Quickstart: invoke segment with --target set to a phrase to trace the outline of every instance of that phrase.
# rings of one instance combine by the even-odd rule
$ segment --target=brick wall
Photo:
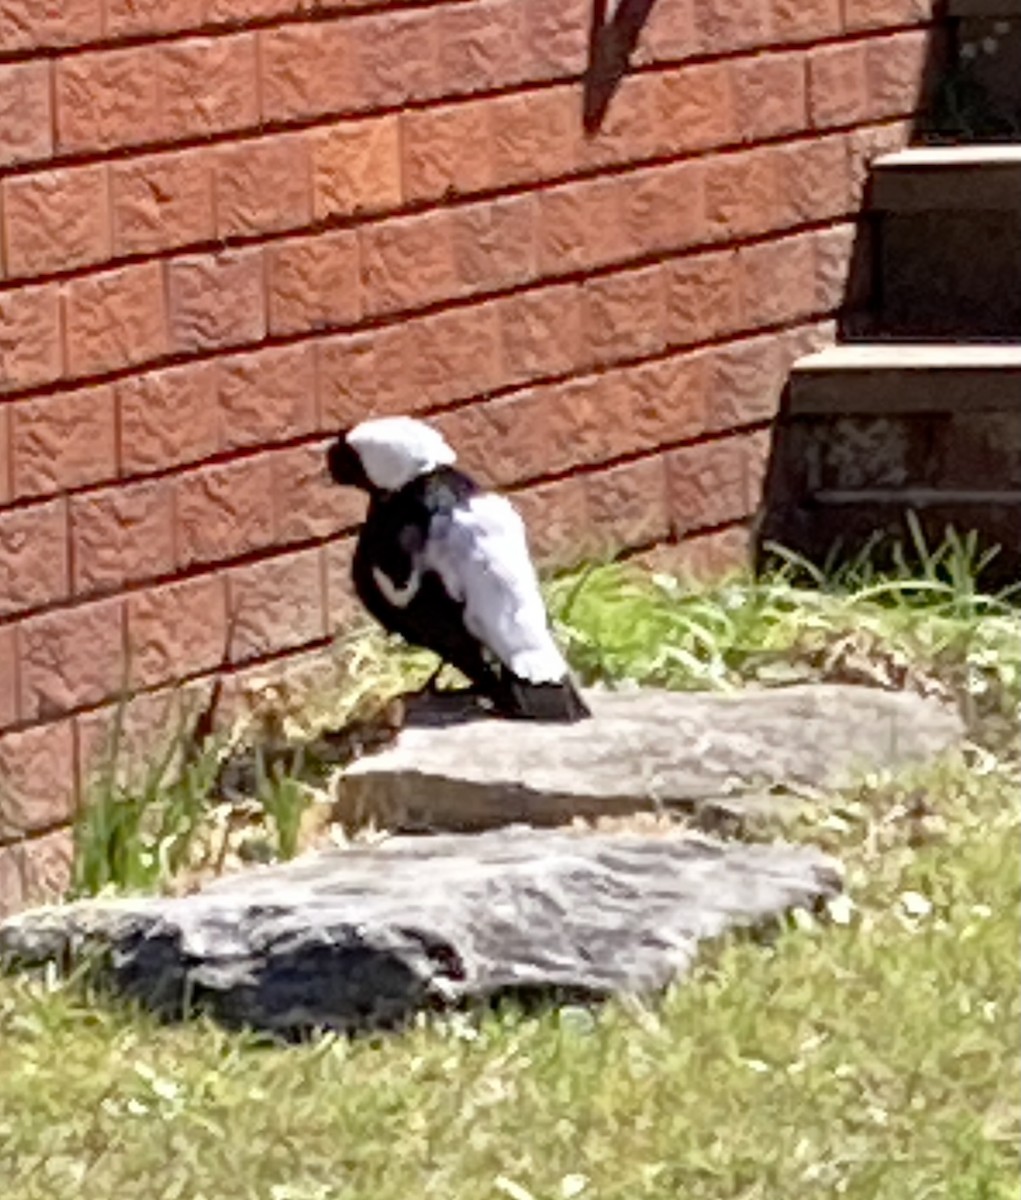
[[[350,604],[346,570],[358,506],[324,484],[321,451],[330,432],[370,413],[435,413],[471,469],[518,494],[542,556],[561,561],[589,552],[685,541],[702,558],[738,553],[765,462],[770,420],[791,358],[828,336],[843,305],[867,158],[908,138],[936,22],[929,0],[657,0],[598,133],[581,128],[592,0],[63,0],[0,0],[0,847],[0,896],[60,879],[67,841],[59,831],[76,806],[127,672],[139,724],[160,725],[170,688],[202,686],[227,655],[232,673],[325,645]]]

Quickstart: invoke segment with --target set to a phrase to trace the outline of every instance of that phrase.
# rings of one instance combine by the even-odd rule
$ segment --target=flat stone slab
[[[658,837],[516,827],[474,836],[399,837],[375,846],[317,852],[287,864],[225,878],[190,896],[85,902],[21,914],[0,925],[0,966],[12,969],[54,962],[66,966],[87,952],[98,952],[116,990],[173,1019],[202,1008],[227,1024],[293,1035],[324,1028],[352,1031],[397,1026],[419,1011],[490,1000],[502,994],[568,996],[589,999],[659,990],[687,972],[700,942],[736,927],[762,925],[793,907],[813,907],[840,890],[838,866],[814,847],[723,843],[693,835]]]
[[[961,741],[965,731],[956,710],[933,697],[847,685],[800,685],[730,693],[682,693],[651,689],[586,693],[594,717],[567,727],[459,716],[455,708],[445,725],[441,699],[416,713],[391,747],[353,763],[337,780],[336,818],[350,829],[370,824],[393,830],[475,831],[521,822],[536,826],[559,826],[578,818],[591,820],[667,810],[688,814],[710,830],[723,820],[790,814],[792,795],[837,790],[862,770],[899,766],[929,758]]]

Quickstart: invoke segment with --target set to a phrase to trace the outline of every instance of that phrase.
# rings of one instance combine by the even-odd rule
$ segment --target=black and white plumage
[[[503,715],[549,721],[574,721],[590,715],[553,638],[521,517],[506,498],[483,490],[466,474],[455,468],[456,454],[436,429],[407,417],[390,417],[366,421],[337,438],[328,451],[329,472],[337,484],[357,487],[369,493],[369,509],[357,543],[352,572],[355,590],[365,607],[386,628],[413,644],[428,648],[462,672]]]

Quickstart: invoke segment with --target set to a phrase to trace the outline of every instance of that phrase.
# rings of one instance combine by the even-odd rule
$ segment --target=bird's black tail
[[[591,712],[574,683],[569,677],[560,682],[535,684],[512,676],[505,676],[506,684],[499,699],[499,707],[504,715],[519,719],[548,722],[571,723],[590,717]]]

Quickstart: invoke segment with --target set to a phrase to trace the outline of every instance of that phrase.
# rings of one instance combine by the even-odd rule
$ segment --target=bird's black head
[[[327,456],[329,473],[334,482],[342,486],[350,486],[371,493],[377,490],[372,484],[367,475],[361,459],[354,447],[347,440],[346,433],[342,433],[328,448]]]

